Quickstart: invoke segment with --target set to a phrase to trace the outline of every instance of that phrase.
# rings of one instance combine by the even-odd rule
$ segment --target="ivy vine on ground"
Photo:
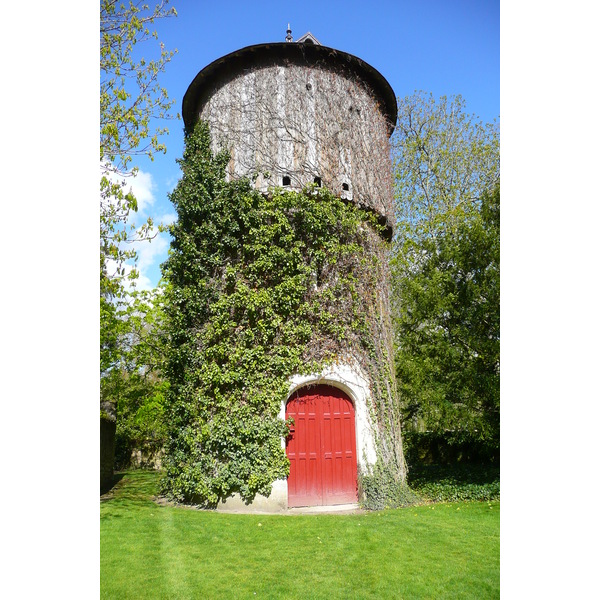
[[[288,425],[279,416],[281,406],[288,396],[290,375],[316,373],[335,361],[358,361],[371,380],[375,409],[395,410],[393,386],[386,378],[394,367],[382,344],[384,324],[376,307],[387,265],[386,248],[374,216],[320,188],[310,187],[299,193],[275,187],[268,195],[258,192],[247,179],[227,181],[225,174],[229,158],[226,153],[211,154],[209,127],[201,121],[187,136],[183,159],[179,160],[183,176],[170,196],[179,217],[171,229],[173,239],[168,261],[162,266],[167,284],[166,301],[170,339],[167,360],[169,427],[162,491],[174,500],[212,507],[236,491],[248,503],[259,493],[269,495],[273,481],[287,477],[290,467],[280,440],[288,434]],[[402,451],[395,459],[396,478],[404,478]],[[394,420],[392,416],[381,425],[378,441]],[[394,447],[384,443],[379,448]]]

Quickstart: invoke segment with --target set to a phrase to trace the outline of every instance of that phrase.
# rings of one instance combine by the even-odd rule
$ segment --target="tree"
[[[405,428],[445,433],[453,441],[478,439],[493,447],[499,444],[499,146],[497,126],[483,125],[464,112],[464,101],[459,97],[436,101],[422,93],[400,101],[394,145],[398,226],[394,243],[393,286],[397,348],[396,361]]]
[[[465,438],[481,439],[494,446],[499,440],[499,187],[491,194],[483,193],[479,210],[458,223],[455,230],[445,232],[437,238],[424,240],[421,246],[423,257],[414,273],[397,282],[397,290],[402,302],[402,310],[397,319],[398,348],[396,362],[405,420],[419,423],[429,430],[450,430],[457,442]]]
[[[174,100],[170,100],[165,89],[160,87],[158,79],[175,52],[167,51],[161,42],[159,58],[149,60],[139,56],[139,44],[158,38],[155,32],[151,33],[149,27],[156,19],[176,15],[175,8],[167,9],[168,0],[163,0],[151,10],[143,3],[130,1],[126,3],[121,0],[101,0],[100,9],[101,21],[100,69],[101,73],[100,96],[100,276],[101,294],[112,297],[121,293],[126,261],[137,257],[130,243],[154,236],[152,218],[138,228],[127,223],[131,213],[137,211],[137,201],[127,186],[127,179],[136,174],[137,168],[133,163],[134,157],[143,154],[152,159],[156,152],[165,152],[166,148],[159,138],[168,130],[154,125],[162,119],[168,118]],[[135,268],[129,276],[135,278]]]
[[[442,97],[437,101],[430,95],[420,92],[398,101],[398,119],[396,128],[392,139],[397,213],[396,247],[406,252],[405,243],[412,241],[418,242],[429,237],[435,237],[440,231],[453,226],[460,213],[454,216],[454,210],[460,208],[465,214],[477,208],[482,192],[494,190],[500,179],[499,136],[497,124],[482,124],[473,116],[465,113],[465,101],[459,96],[448,98]]]
[[[100,5],[100,168],[100,326],[101,348],[101,417],[114,422],[116,406],[120,397],[128,351],[123,343],[131,326],[122,303],[127,294],[123,285],[126,274],[125,261],[136,259],[136,253],[130,243],[154,237],[152,218],[137,228],[129,223],[131,213],[137,211],[137,200],[127,185],[127,179],[135,175],[138,169],[133,163],[134,157],[143,154],[152,159],[155,153],[166,151],[159,137],[168,130],[155,126],[156,121],[167,117],[173,102],[158,84],[158,78],[175,52],[166,51],[161,43],[158,58],[149,60],[139,56],[139,44],[158,37],[148,29],[155,19],[177,14],[174,9],[167,9],[168,0],[163,0],[151,10],[141,2],[114,0],[101,0]],[[134,280],[137,274],[134,267],[127,277]]]
[[[133,449],[140,450],[142,454],[150,457],[162,449],[166,438],[164,419],[164,398],[168,386],[162,376],[164,362],[165,334],[163,301],[165,288],[160,287],[150,292],[131,292],[126,301],[105,302],[101,306],[110,313],[103,316],[106,323],[111,325],[101,329],[101,399],[115,407],[118,417],[116,425],[116,461],[118,467],[127,467]]]
[[[137,210],[137,199],[127,187],[127,179],[135,175],[138,169],[133,163],[133,157],[144,154],[153,159],[154,153],[166,151],[159,137],[168,130],[155,127],[156,120],[167,117],[173,102],[158,84],[158,77],[175,53],[166,51],[161,43],[159,57],[151,61],[139,56],[139,44],[157,36],[148,29],[155,19],[177,14],[166,8],[168,0],[163,0],[151,10],[140,2],[116,0],[101,0],[100,7],[101,36],[100,44],[100,264],[101,418],[113,422],[124,383],[131,383],[123,366],[127,361],[128,351],[125,343],[131,326],[122,302],[127,295],[123,284],[126,273],[125,262],[137,257],[130,243],[154,237],[152,218],[138,228],[128,223],[131,213]],[[107,451],[100,453],[102,457],[112,457],[112,431],[109,436],[104,437]],[[113,469],[112,464],[101,464],[101,480]],[[137,274],[134,267],[127,277],[134,280]]]

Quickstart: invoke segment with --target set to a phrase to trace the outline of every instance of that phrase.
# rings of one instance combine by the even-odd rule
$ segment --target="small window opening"
[[[349,191],[349,184],[347,183],[343,183],[342,186],[342,190],[345,191]]]
[[[314,183],[318,186],[316,187],[321,187],[322,183],[321,178],[319,177],[315,177],[314,179]]]
[[[290,176],[286,176],[288,175],[282,177],[282,185],[285,186],[289,186],[291,185],[291,181]]]

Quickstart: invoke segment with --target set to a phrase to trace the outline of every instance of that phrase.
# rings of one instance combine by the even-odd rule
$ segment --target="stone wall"
[[[273,185],[299,190],[316,180],[336,194],[376,212],[390,228],[393,223],[392,185],[388,124],[373,93],[354,73],[325,65],[288,64],[259,65],[228,80],[221,80],[200,110],[199,117],[209,123],[213,140],[213,152],[226,147],[231,155],[229,173],[231,177],[256,176],[255,186],[265,193]]]
[[[137,448],[132,450],[130,457],[129,468],[161,470],[162,464],[165,452],[162,448],[156,451],[150,451],[138,449]]]

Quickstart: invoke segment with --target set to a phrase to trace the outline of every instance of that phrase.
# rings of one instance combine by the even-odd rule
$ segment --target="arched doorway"
[[[301,388],[292,395],[286,406],[286,418],[292,417],[295,421],[291,432],[286,441],[286,453],[290,462],[290,474],[288,478],[288,507],[344,504],[357,502],[357,462],[354,406],[348,395],[334,386],[320,384]]]

